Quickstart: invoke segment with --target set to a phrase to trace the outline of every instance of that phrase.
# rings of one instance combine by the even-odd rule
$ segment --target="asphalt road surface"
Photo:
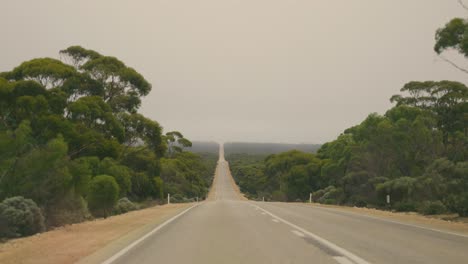
[[[107,261],[113,263],[284,263],[338,263],[342,264],[357,263],[468,263],[468,236],[446,233],[414,226],[373,218],[335,209],[321,208],[298,204],[257,202],[241,200],[232,183],[228,166],[221,149],[214,189],[214,199],[198,204],[139,243]]]

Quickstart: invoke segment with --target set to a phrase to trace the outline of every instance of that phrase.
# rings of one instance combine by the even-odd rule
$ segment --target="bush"
[[[423,203],[422,204],[418,209],[418,213],[419,212],[425,215],[429,215],[442,214],[447,212],[447,209],[444,204],[440,201],[427,201]]]
[[[125,197],[118,200],[116,205],[114,208],[114,214],[122,214],[126,213],[130,211],[136,210],[138,209],[138,205],[132,202],[126,197]]]
[[[396,202],[393,206],[394,209],[399,212],[413,212],[417,211],[417,206],[415,202],[409,201],[399,201],[401,202]]]
[[[16,237],[32,235],[45,230],[44,218],[40,208],[36,204],[33,200],[23,198],[25,197],[18,196],[5,199],[1,204],[0,202],[0,237]]]
[[[351,196],[349,199],[350,203],[354,206],[359,207],[367,207],[368,203],[367,204],[366,198],[358,195],[354,196]]]
[[[99,217],[107,217],[110,213],[115,205],[117,201],[119,192],[119,187],[115,180],[112,176],[104,175],[100,175],[95,177],[90,181],[89,186],[89,192],[87,197],[88,203],[89,208],[93,215]]]
[[[182,196],[182,195],[177,193],[170,197],[170,202],[173,203],[182,203],[186,202],[187,198]]]
[[[91,218],[85,199],[80,195],[70,193],[65,196],[50,204],[45,212],[47,216],[46,223],[48,227],[62,226],[64,225],[82,222],[86,220]]]
[[[319,200],[325,193],[326,192],[325,189],[321,189],[312,193],[312,201],[316,202],[320,201]]]
[[[314,192],[312,195],[313,200],[320,203],[327,204],[340,204],[343,202],[344,198],[344,192],[342,188],[336,188],[333,186],[328,186],[327,188]]]
[[[455,195],[451,195],[447,198],[445,202],[446,206],[454,212],[458,213],[460,217],[464,217],[468,216],[468,192],[466,192],[461,194]]]

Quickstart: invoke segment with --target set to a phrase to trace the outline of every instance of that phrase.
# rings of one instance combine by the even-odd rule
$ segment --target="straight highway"
[[[302,204],[258,202],[247,201],[241,197],[234,184],[222,148],[211,195],[207,201],[199,203],[143,240],[110,259],[107,263],[289,263],[338,263],[342,264],[391,263],[468,263],[468,237],[370,217],[336,209],[318,207]]]

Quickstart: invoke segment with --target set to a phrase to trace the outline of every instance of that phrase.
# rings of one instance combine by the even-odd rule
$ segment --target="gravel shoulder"
[[[63,227],[47,232],[28,237],[11,240],[4,243],[0,243],[0,263],[4,264],[23,263],[51,264],[58,263],[74,263],[80,260],[83,263],[98,263],[107,258],[124,246],[130,243],[138,238],[161,223],[192,205],[193,204],[171,204],[169,205],[157,206],[103,219],[99,219]]]

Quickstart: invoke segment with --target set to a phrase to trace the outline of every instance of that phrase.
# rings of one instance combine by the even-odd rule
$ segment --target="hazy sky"
[[[466,80],[466,76],[440,60],[433,52],[435,30],[456,16],[467,16],[467,12],[458,5],[457,0],[173,0],[0,0],[1,16],[0,71],[9,70],[23,61],[36,57],[58,57],[58,51],[71,45],[80,45],[107,55],[116,56],[141,73],[153,84],[153,90],[144,100],[141,112],[147,116],[158,121],[166,130],[179,130],[192,140],[205,140],[321,143],[333,139],[345,129],[359,123],[371,112],[384,113],[391,105],[388,99],[410,80]]]

